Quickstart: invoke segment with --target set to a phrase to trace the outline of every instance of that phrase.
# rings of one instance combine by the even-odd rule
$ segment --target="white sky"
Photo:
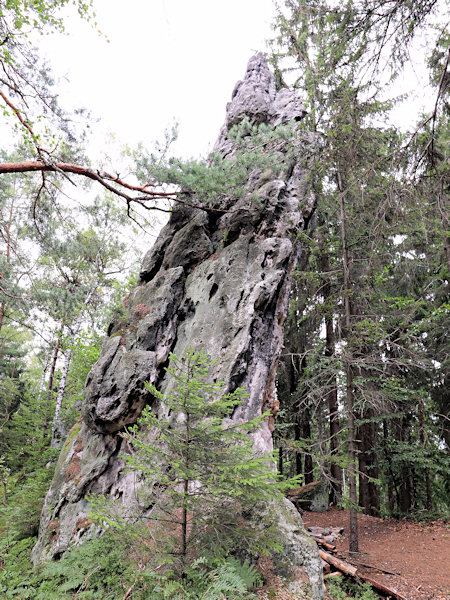
[[[93,121],[88,152],[94,165],[98,166],[103,152],[112,156],[111,167],[126,177],[126,168],[117,155],[118,148],[108,142],[107,133],[115,132],[117,142],[134,146],[141,140],[150,150],[155,139],[162,139],[164,130],[177,121],[179,125],[179,140],[172,150],[177,156],[192,157],[206,154],[214,143],[225,116],[225,108],[235,84],[244,74],[247,61],[256,51],[265,50],[275,12],[274,0],[126,0],[94,0],[98,26],[104,35],[99,35],[95,28],[82,20],[73,11],[66,14],[66,35],[39,36],[35,41],[57,77],[61,103],[64,108],[86,107],[99,122]],[[405,91],[406,81],[414,91],[413,100],[417,108],[427,96],[422,78],[409,72],[399,83],[398,89]],[[411,123],[411,113],[405,106],[396,111],[396,123],[407,128]]]
[[[99,29],[109,38],[110,44],[90,26],[73,15],[67,21],[67,35],[54,35],[36,40],[48,59],[56,75],[63,78],[58,85],[63,107],[84,106],[103,121],[95,126],[95,145],[99,142],[101,132],[116,132],[119,141],[133,145],[139,141],[150,147],[175,120],[179,123],[179,140],[175,149],[178,155],[195,156],[205,153],[214,142],[225,116],[225,104],[229,101],[235,82],[243,76],[248,59],[257,51],[264,50],[274,12],[273,0],[140,0],[94,0]]]

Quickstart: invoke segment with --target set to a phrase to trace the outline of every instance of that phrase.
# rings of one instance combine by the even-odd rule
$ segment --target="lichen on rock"
[[[212,379],[225,382],[225,392],[244,386],[249,396],[230,418],[237,421],[249,420],[268,410],[272,416],[260,427],[253,439],[255,453],[264,454],[273,450],[272,429],[278,406],[275,390],[276,369],[283,342],[283,328],[288,306],[291,275],[299,255],[297,238],[314,206],[308,183],[308,165],[314,151],[315,139],[304,134],[297,141],[296,152],[283,162],[283,143],[277,150],[281,167],[276,174],[270,170],[253,172],[238,198],[224,194],[218,210],[211,212],[177,203],[168,222],[143,260],[138,285],[128,298],[125,313],[118,322],[110,325],[99,359],[87,378],[83,408],[83,424],[63,448],[43,510],[38,542],[33,552],[35,563],[61,554],[72,544],[89,535],[89,507],[86,497],[89,493],[102,493],[131,506],[137,476],[124,471],[120,453],[123,440],[119,434],[124,427],[135,422],[146,404],[155,402],[143,383],[148,381],[164,392],[170,384],[165,370],[170,352],[180,355],[188,348],[200,349],[216,360]],[[250,59],[244,78],[236,86],[214,151],[225,158],[233,155],[234,143],[230,130],[245,119],[252,125],[295,125],[306,112],[297,94],[287,89],[276,91],[274,79],[262,53]],[[322,598],[322,569],[315,545],[305,532],[300,516],[287,501],[274,503],[257,518],[277,523],[282,551],[272,556],[273,567],[277,574],[288,579],[293,591],[308,588],[314,599]],[[50,525],[56,521],[59,527],[57,537]]]

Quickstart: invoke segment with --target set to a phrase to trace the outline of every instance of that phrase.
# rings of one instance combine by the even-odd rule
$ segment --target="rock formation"
[[[45,501],[37,544],[33,551],[34,563],[60,555],[71,545],[89,537],[89,505],[85,497],[89,492],[109,495],[127,505],[132,503],[136,475],[122,472],[123,464],[119,457],[123,440],[118,434],[125,426],[135,422],[144,406],[153,401],[143,383],[148,380],[164,392],[168,384],[165,371],[170,351],[180,356],[187,347],[203,350],[216,360],[214,380],[225,381],[228,391],[242,385],[250,396],[233,414],[232,419],[250,419],[269,409],[273,416],[260,429],[254,439],[255,453],[272,451],[272,428],[278,405],[275,390],[276,367],[283,340],[283,326],[288,306],[291,273],[297,261],[299,249],[295,239],[313,208],[307,181],[307,162],[315,139],[301,140],[299,136],[297,157],[285,165],[282,176],[274,178],[256,169],[250,177],[244,195],[222,199],[219,211],[206,211],[183,204],[177,204],[156,242],[144,258],[138,285],[126,300],[126,317],[110,325],[99,360],[87,378],[83,410],[83,419],[71,432],[61,452],[52,484]],[[285,89],[276,92],[274,79],[261,53],[250,59],[244,79],[236,85],[226,112],[226,120],[214,149],[225,157],[233,153],[233,143],[228,134],[231,127],[246,118],[252,123],[282,124],[300,120],[306,112],[296,94]],[[322,569],[314,542],[306,535],[300,517],[288,500],[269,507],[261,519],[276,519],[284,550],[272,557],[275,572],[289,579],[293,590],[308,589],[314,598],[322,598]],[[277,150],[282,158],[282,143]]]

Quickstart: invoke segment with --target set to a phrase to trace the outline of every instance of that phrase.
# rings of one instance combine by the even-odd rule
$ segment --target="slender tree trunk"
[[[385,419],[383,422],[383,448],[386,460],[388,467],[387,490],[389,510],[391,515],[394,513],[395,505],[395,500],[396,498],[398,508],[400,504],[399,493],[397,484],[393,470],[392,465],[391,455],[388,448],[389,444],[389,440],[388,425]],[[395,491],[395,499],[394,497],[394,490]]]
[[[278,449],[278,471],[281,477],[283,476],[283,467],[284,469],[283,462],[283,448],[281,444],[280,445]]]
[[[7,265],[10,263],[11,241],[11,236],[10,234],[14,203],[11,199],[11,203],[9,215],[9,220],[5,230],[6,236],[6,250],[5,255]],[[5,314],[7,304],[5,299],[0,305],[0,333],[3,326]]]
[[[181,553],[182,557],[182,574],[185,578],[186,561],[187,557],[187,529],[188,509],[189,479],[186,477],[183,482],[183,495],[182,518],[182,549]],[[190,416],[189,412],[186,412],[186,422],[185,445],[185,455],[184,460],[186,472],[188,472],[190,465],[190,455],[189,451],[190,435]]]
[[[6,301],[2,301],[0,304],[0,332],[3,326],[4,319],[7,303],[6,305]]]
[[[346,215],[343,188],[339,170],[338,173],[338,188],[340,200],[341,235],[343,254],[343,285],[345,333],[347,340],[347,344],[344,357],[346,381],[346,402],[348,426],[348,459],[349,465],[348,472],[350,505],[349,516],[349,550],[351,554],[355,554],[359,553],[357,509],[356,453],[355,436],[355,426],[352,359],[351,342],[348,338],[351,330],[352,322],[352,313],[350,299],[350,264],[348,250],[346,226]]]
[[[49,360],[48,356],[47,356],[44,363],[41,377],[38,389],[37,398],[37,405],[39,406],[41,399],[45,389],[45,380],[47,371],[49,364]]]
[[[305,408],[302,413],[301,418],[301,436],[303,439],[310,440],[311,438],[310,409]],[[311,453],[305,451],[304,456],[304,483],[307,484],[313,482],[314,478],[313,469],[313,463]]]
[[[412,505],[412,492],[411,487],[410,466],[406,459],[405,460],[401,468],[401,472],[399,478],[399,508],[401,513],[406,514],[410,512]],[[404,422],[404,418],[400,417],[397,421],[396,426],[396,438],[400,441],[408,441],[408,432]]]
[[[49,422],[49,408],[51,404],[52,396],[53,383],[57,360],[59,352],[60,346],[60,338],[58,335],[54,348],[50,366],[49,381],[48,379],[47,392],[46,414],[45,418],[44,427],[45,432],[48,428]]]
[[[374,412],[372,408],[368,408],[361,415],[363,419],[369,421],[362,424],[358,429],[358,438],[360,441],[360,450],[358,454],[359,470],[359,505],[363,507],[363,513],[373,516],[380,516],[380,504],[378,487],[372,479],[378,479],[378,470],[375,452],[376,442],[376,429],[374,421],[370,421],[374,416]]]
[[[419,395],[419,400],[418,404],[420,421],[421,425],[420,430],[420,436],[423,449],[426,457],[427,438],[426,437],[423,404],[422,398]],[[428,510],[432,510],[432,499],[430,477],[429,470],[427,466],[425,468],[426,499],[426,505]]]
[[[304,475],[304,469],[303,465],[305,460],[303,460],[304,456],[303,452],[296,451],[295,456],[295,462],[296,466],[295,475]],[[302,435],[300,421],[299,417],[297,415],[294,425],[294,441],[298,441],[301,439]]]
[[[349,465],[348,472],[350,505],[349,516],[349,532],[350,536],[349,543],[349,552],[355,554],[359,553],[359,547],[357,501],[356,463],[355,427],[354,410],[353,383],[353,378],[352,367],[347,359],[345,367],[346,377],[346,401],[348,425],[348,457]]]
[[[340,431],[338,407],[337,386],[336,375],[331,376],[332,368],[330,364],[330,376],[328,377],[329,385],[327,386],[326,397],[328,408],[329,418],[330,452],[331,461],[330,468],[330,473],[332,481],[329,500],[334,504],[338,504],[342,497],[342,473],[341,469],[335,460],[339,454],[339,435]],[[333,321],[333,311],[331,307],[332,301],[331,285],[329,275],[329,256],[324,247],[324,242],[322,237],[320,241],[321,249],[321,257],[320,261],[323,280],[322,288],[323,292],[325,308],[325,319],[326,339],[325,356],[331,361],[335,354],[335,339]]]
[[[58,430],[60,426],[60,413],[62,405],[66,384],[68,371],[69,369],[73,351],[71,347],[66,352],[64,365],[60,382],[56,403],[52,429],[51,444],[53,448],[58,442]],[[83,313],[82,310],[75,324],[72,335],[72,342],[74,343],[78,336],[83,320]],[[95,285],[88,294],[84,302],[83,308],[88,305],[95,291],[96,287]]]

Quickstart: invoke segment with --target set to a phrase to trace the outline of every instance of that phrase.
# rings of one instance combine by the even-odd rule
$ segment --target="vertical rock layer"
[[[83,421],[73,429],[60,455],[54,479],[45,501],[38,542],[32,554],[35,562],[60,555],[71,545],[90,535],[87,518],[89,506],[85,498],[88,493],[101,493],[119,499],[126,505],[131,503],[135,483],[133,473],[123,473],[119,456],[122,439],[117,433],[127,425],[135,422],[143,407],[152,400],[143,383],[148,380],[164,391],[169,383],[164,370],[170,351],[180,356],[186,348],[201,349],[217,360],[212,377],[225,383],[229,391],[242,385],[250,396],[233,414],[232,419],[250,419],[267,410],[273,415],[259,430],[254,439],[255,454],[272,451],[272,425],[278,406],[275,390],[275,373],[283,339],[283,326],[288,306],[291,273],[296,263],[299,249],[295,239],[313,208],[307,182],[307,166],[314,140],[301,140],[299,135],[296,158],[285,160],[283,143],[277,145],[277,152],[284,166],[278,178],[256,169],[249,178],[244,193],[238,197],[222,197],[220,211],[209,212],[178,203],[154,245],[144,258],[138,286],[127,299],[125,320],[110,325],[99,360],[88,376],[83,407]],[[229,135],[230,128],[246,119],[253,124],[276,125],[300,120],[306,114],[298,96],[285,89],[276,93],[274,79],[262,54],[250,59],[244,79],[237,84],[227,107],[226,120],[214,149],[225,157],[233,154],[234,147]],[[271,505],[260,517],[262,523],[276,519],[284,550],[272,557],[274,571],[290,580],[292,589],[308,589],[314,598],[322,598],[321,567],[315,545],[305,533],[300,518],[288,501]]]

